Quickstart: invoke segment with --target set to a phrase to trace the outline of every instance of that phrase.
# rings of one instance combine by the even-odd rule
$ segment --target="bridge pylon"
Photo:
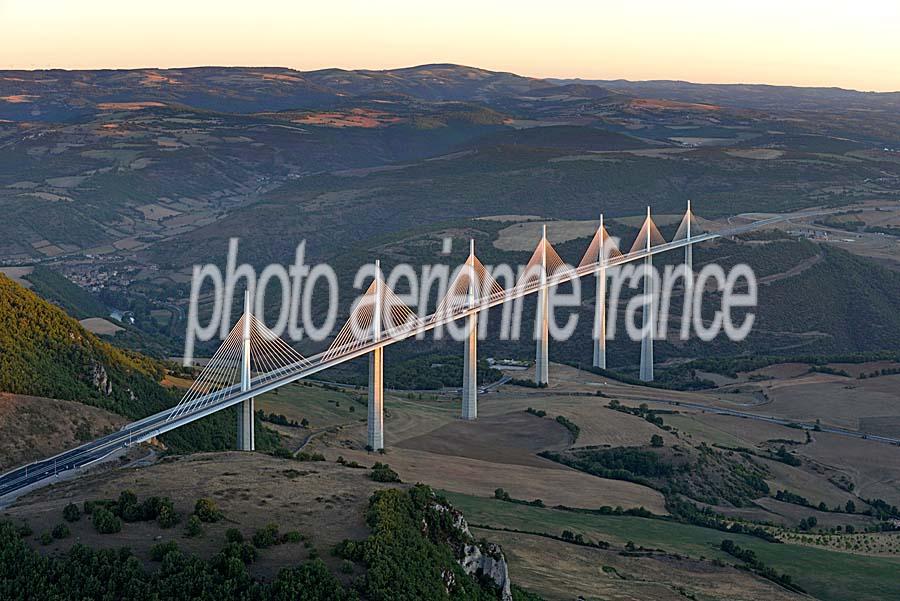
[[[383,355],[384,348],[380,346],[369,353],[369,361],[368,402],[367,431],[367,446],[373,451],[378,451],[384,448],[384,418],[383,414],[384,406]],[[382,288],[383,284],[380,261],[375,261],[375,285],[373,331],[373,340],[378,342],[381,338],[382,329],[383,293]]]
[[[687,291],[691,290],[693,286],[693,274],[692,245],[690,242],[685,246],[685,286]],[[689,242],[692,236],[691,228],[693,217],[690,200],[687,201],[686,222],[686,237]]]
[[[252,397],[238,404],[237,423],[237,450],[244,451],[255,451],[255,433],[254,424],[255,404]],[[241,392],[250,391],[251,385],[251,319],[249,291],[245,291],[244,300],[244,313],[242,337],[241,370]]]
[[[462,420],[475,420],[477,416],[477,343],[478,315],[476,311],[467,317],[467,336],[464,348],[462,399]],[[470,240],[470,253],[467,263],[468,279],[467,304],[470,309],[475,307],[476,283],[477,277],[475,263],[474,240]]]
[[[547,284],[547,247],[546,224],[542,229],[542,238],[540,244],[540,286],[538,294],[536,321],[536,350],[535,373],[535,383],[540,386],[546,386],[549,380],[549,306]]]
[[[607,316],[606,308],[607,274],[607,267],[609,260],[623,255],[606,230],[603,215],[601,213],[599,226],[580,263],[579,268],[594,266],[596,277],[596,289],[594,313],[594,325],[592,334],[593,344],[593,353],[592,366],[606,370],[607,363],[606,358],[607,342],[606,338]]]
[[[644,296],[645,300],[642,315],[643,320],[642,331],[640,370],[639,376],[641,381],[650,382],[654,381],[654,354],[653,349],[656,324],[656,309],[654,283],[652,267],[651,245],[655,242],[665,242],[652,220],[649,205],[646,220],[631,251],[644,250],[648,253],[645,259],[644,288]]]

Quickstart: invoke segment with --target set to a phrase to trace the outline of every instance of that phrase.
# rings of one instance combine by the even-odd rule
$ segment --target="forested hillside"
[[[163,376],[161,365],[142,356],[120,350],[98,339],[62,310],[0,274],[0,354],[4,358],[0,365],[0,391],[79,401],[137,419],[171,404],[171,395],[157,383]]]
[[[121,350],[98,339],[62,310],[0,273],[0,391],[34,396],[76,401],[109,410],[132,419],[141,418],[174,405],[179,395],[162,387],[159,383],[164,373],[161,364],[139,354]],[[164,435],[161,440],[171,449],[181,451],[229,449],[234,446],[233,411],[226,410]],[[278,435],[257,423],[257,447],[263,450],[278,446]]]

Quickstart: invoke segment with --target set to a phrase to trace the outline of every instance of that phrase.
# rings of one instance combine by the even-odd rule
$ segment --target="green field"
[[[306,385],[302,383],[295,383],[257,397],[256,402],[257,409],[270,413],[283,414],[289,419],[300,421],[304,418],[308,420],[312,429],[325,428],[366,418],[366,408],[353,399],[366,391],[359,393],[352,390],[330,390],[318,385]]]
[[[718,549],[722,539],[731,539],[744,548],[753,550],[765,564],[790,575],[794,581],[818,599],[829,601],[900,599],[900,581],[897,577],[900,560],[848,554],[786,544],[773,544],[751,536],[728,534],[716,530],[662,520],[625,516],[607,516],[583,514],[546,508],[532,507],[456,493],[444,492],[453,505],[463,512],[470,524],[558,535],[567,529],[592,541],[603,540],[621,546],[630,541],[637,545],[695,557],[717,558],[732,564],[737,560]]]

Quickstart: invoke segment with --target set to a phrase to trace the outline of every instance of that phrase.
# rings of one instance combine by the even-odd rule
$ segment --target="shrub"
[[[341,564],[340,568],[340,572],[344,574],[352,574],[354,570],[354,563],[348,560],[344,560]]]
[[[281,543],[301,543],[304,539],[303,535],[297,531],[291,531],[284,533],[281,537]]]
[[[151,560],[159,562],[163,561],[164,558],[171,553],[178,553],[179,549],[178,544],[174,541],[170,541],[165,543],[159,543],[152,546],[150,550],[150,554]]]
[[[563,425],[572,434],[573,438],[573,442],[576,441],[580,433],[580,427],[576,424],[564,416],[560,415],[556,419],[557,423]]]
[[[153,496],[147,498],[141,505],[142,519],[148,521],[158,519],[165,507],[173,513],[174,513],[174,506],[171,500],[167,497],[159,498],[161,497]]]
[[[138,500],[136,494],[129,490],[125,490],[120,493],[119,498],[112,511],[126,522],[135,522],[143,519],[142,511],[138,504]]]
[[[97,532],[103,534],[111,534],[121,531],[121,520],[105,507],[101,506],[94,506],[92,513],[92,521]]]
[[[70,522],[74,522],[80,520],[81,515],[81,511],[77,505],[73,503],[68,503],[70,504],[66,505],[63,511],[63,517],[66,521]]]
[[[258,556],[258,553],[255,547],[249,543],[245,542],[240,544],[240,558],[245,564],[249,564],[255,562]]]
[[[664,441],[662,437],[657,434],[653,434],[650,441],[651,446],[659,448],[664,446]]]
[[[223,548],[222,553],[224,556],[238,559],[243,563],[247,565],[251,564],[256,561],[258,554],[257,549],[250,544],[245,542],[242,543],[230,542]]]
[[[127,489],[120,492],[118,503],[120,507],[127,505],[138,505],[138,500],[136,494],[132,491]]]
[[[271,523],[264,528],[257,530],[252,537],[252,543],[255,548],[267,548],[277,544],[279,540],[277,524]]]
[[[273,456],[285,459],[293,459],[294,457],[293,453],[288,449],[284,447],[278,447],[271,452]]]
[[[158,525],[162,528],[171,528],[178,524],[180,520],[180,516],[174,511],[174,506],[169,502],[160,506],[156,520]]]
[[[304,451],[302,451],[296,455],[296,459],[303,462],[312,461],[326,461],[325,456],[321,453],[317,452],[313,453],[309,453]]]
[[[214,523],[219,521],[223,516],[214,501],[204,498],[196,500],[194,514],[198,517],[200,521],[208,523]]]
[[[17,530],[18,536],[22,538],[26,538],[33,535],[33,530],[27,522],[23,522],[23,523]]]
[[[61,539],[69,537],[72,534],[69,528],[65,523],[60,523],[55,526],[52,531],[52,537],[55,539]]]
[[[244,536],[238,529],[234,528],[230,528],[226,530],[225,537],[226,542],[231,543],[244,543]]]
[[[53,538],[50,532],[45,531],[40,535],[39,540],[41,544],[45,546],[50,544],[53,542]]]
[[[337,463],[342,465],[346,467],[358,469],[365,469],[365,467],[354,460],[352,461],[348,461],[342,456],[337,457]]]
[[[202,535],[203,531],[202,524],[199,518],[195,515],[191,515],[188,520],[186,527],[185,534],[188,537],[198,537]]]
[[[373,481],[386,483],[391,482],[401,482],[398,473],[390,468],[388,464],[383,464],[379,462],[376,462],[372,469],[371,477]]]

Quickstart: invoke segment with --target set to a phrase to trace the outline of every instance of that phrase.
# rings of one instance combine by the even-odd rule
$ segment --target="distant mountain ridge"
[[[900,111],[900,91],[890,92],[869,92],[833,87],[808,87],[761,84],[707,84],[673,80],[632,81],[628,80],[560,79],[551,78],[547,80],[557,85],[597,86],[618,93],[635,96],[657,98],[696,103],[711,103],[729,107],[770,111],[785,110],[832,110],[843,111],[857,109],[873,109]]]
[[[0,70],[0,121],[67,121],[136,103],[153,103],[232,113],[252,113],[298,109],[320,109],[339,106],[351,99],[403,96],[429,102],[458,101],[493,103],[505,98],[562,96],[589,98],[644,97],[695,103],[709,103],[734,108],[762,110],[833,110],[842,112],[853,109],[900,111],[900,92],[880,93],[840,89],[749,84],[704,84],[665,80],[645,81],[537,78],[455,64],[430,64],[386,70],[349,70],[334,68],[306,71],[280,67],[225,67],[211,66],[165,69],[146,68],[123,70]]]
[[[16,121],[34,120],[39,121],[68,120],[116,108],[135,108],[134,103],[181,105],[207,110],[237,113],[253,113],[302,108],[325,108],[338,105],[352,97],[392,96],[401,95],[427,101],[489,101],[498,97],[513,96],[552,86],[546,81],[512,74],[454,65],[425,65],[384,71],[328,69],[306,72],[274,67],[197,67],[181,69],[148,69],[80,71],[55,70],[39,71],[0,71],[0,119]]]

